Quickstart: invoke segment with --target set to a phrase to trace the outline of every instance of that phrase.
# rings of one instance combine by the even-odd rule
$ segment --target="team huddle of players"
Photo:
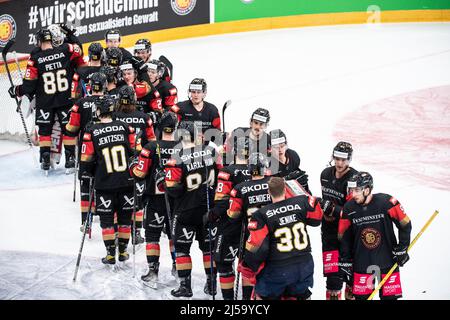
[[[161,232],[165,232],[170,240],[172,260],[172,273],[179,281],[179,286],[170,292],[175,297],[192,297],[191,273],[192,261],[190,251],[195,238],[202,252],[206,277],[204,293],[216,296],[218,277],[223,300],[237,299],[239,290],[243,299],[310,299],[314,268],[307,226],[322,226],[323,273],[326,278],[326,299],[340,300],[344,281],[346,282],[345,299],[366,299],[374,289],[373,267],[383,276],[396,263],[402,267],[409,259],[407,251],[410,241],[411,223],[397,199],[387,194],[372,194],[373,180],[369,173],[357,171],[350,166],[353,151],[351,143],[341,141],[333,148],[330,164],[321,174],[322,197],[313,197],[308,186],[308,175],[300,167],[300,156],[289,147],[286,135],[279,128],[266,133],[270,120],[269,110],[257,108],[250,117],[248,126],[236,128],[229,133],[223,131],[217,107],[206,101],[207,86],[204,79],[196,78],[189,84],[189,100],[178,102],[177,89],[172,83],[173,69],[167,58],[151,59],[151,45],[148,39],[137,40],[133,55],[120,46],[120,33],[112,29],[106,33],[107,49],[94,42],[88,48],[89,63],[84,62],[80,43],[71,30],[63,25],[55,25],[37,32],[37,48],[31,53],[23,85],[9,88],[11,96],[36,96],[36,123],[39,128],[40,160],[43,171],[50,168],[50,137],[55,115],[62,125],[67,169],[79,163],[78,176],[80,183],[82,232],[91,231],[92,212],[99,216],[106,253],[101,262],[110,266],[129,259],[128,246],[131,239],[134,244],[144,243],[139,231],[144,225],[148,270],[141,278],[144,284],[157,289],[158,281]],[[398,299],[402,293],[398,268],[390,277],[380,292],[381,299]],[[394,232],[393,223],[398,229],[398,241]],[[234,263],[237,258],[239,267],[235,270]]]

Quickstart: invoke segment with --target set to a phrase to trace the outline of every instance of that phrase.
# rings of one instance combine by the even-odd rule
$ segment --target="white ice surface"
[[[308,172],[312,193],[320,195],[319,175],[328,162],[332,148],[336,143],[335,130],[347,126],[344,120],[363,106],[389,97],[432,87],[450,85],[450,24],[421,23],[417,24],[351,25],[277,30],[214,36],[154,44],[153,49],[155,57],[164,53],[174,64],[174,84],[178,87],[180,100],[187,98],[188,83],[195,77],[204,77],[208,84],[208,100],[220,108],[227,99],[234,101],[225,114],[227,130],[248,124],[249,115],[256,107],[267,107],[271,113],[270,129],[282,128],[287,135],[290,147],[298,152],[302,160],[301,167]],[[105,253],[98,221],[94,223],[93,239],[86,241],[77,284],[71,282],[81,238],[79,230],[79,202],[72,202],[73,177],[64,175],[63,165],[46,179],[33,161],[33,156],[26,146],[0,140],[0,299],[168,299],[168,293],[176,284],[170,275],[171,261],[166,237],[161,240],[161,282],[168,284],[157,291],[143,287],[132,275],[132,256],[124,269],[114,272],[103,266],[99,260]],[[401,271],[404,299],[450,299],[450,254],[446,235],[450,227],[450,180],[446,184],[448,188],[436,189],[424,183],[420,184],[394,171],[368,165],[371,155],[363,145],[357,145],[352,166],[373,173],[376,192],[390,193],[399,199],[412,220],[414,237],[435,209],[440,209],[440,214],[411,251],[411,260]],[[312,299],[325,299],[325,283],[322,273],[320,234],[319,228],[309,228],[315,262],[315,282]],[[207,299],[203,293],[204,273],[198,245],[192,247],[194,298]],[[415,169],[426,167],[426,162],[415,161],[416,154],[428,149],[426,144],[419,149],[412,148],[403,155],[413,174]],[[139,247],[136,257],[138,279],[146,267],[144,247]],[[383,124],[368,118],[362,120],[361,126],[375,126],[383,135]],[[444,117],[444,125],[450,126],[449,111],[434,116]],[[450,142],[443,145],[445,155],[449,155]],[[405,138],[403,149],[412,142]],[[380,145],[377,156],[385,150]]]

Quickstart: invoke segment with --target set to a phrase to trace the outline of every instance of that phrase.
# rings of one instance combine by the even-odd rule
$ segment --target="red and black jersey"
[[[36,105],[42,109],[50,109],[71,105],[71,84],[75,68],[84,64],[80,48],[76,45],[65,43],[60,46],[45,50],[38,50],[31,55],[27,63],[27,67],[22,85],[18,88],[19,95],[27,94],[31,96],[36,95]]]
[[[204,101],[203,109],[200,111],[197,110],[192,103],[191,100],[186,100],[178,104],[178,108],[174,108],[178,116],[179,121],[187,121],[197,123],[199,128],[202,127],[202,133],[209,129],[216,129],[221,131],[221,121],[218,110],[216,106],[208,102]]]
[[[159,92],[152,86],[150,86],[150,92],[148,92],[145,96],[139,97],[137,99],[136,105],[137,105],[139,109],[146,113],[153,111],[157,112],[162,113],[163,109],[162,108],[162,100]]]
[[[332,201],[335,206],[332,217],[326,217],[325,215],[322,225],[322,231],[325,242],[328,240],[337,244],[337,238],[338,224],[340,213],[345,203],[349,201],[351,197],[347,190],[347,184],[349,179],[358,172],[354,168],[350,167],[348,172],[340,178],[336,178],[336,168],[333,166],[324,169],[321,174],[321,181],[322,197],[323,199]]]
[[[159,93],[161,97],[162,107],[163,107],[163,111],[169,111],[176,112],[177,108],[178,99],[177,92],[177,88],[171,83],[161,79],[155,87],[156,89]]]
[[[253,212],[272,202],[268,190],[268,182],[271,177],[267,176],[261,179],[245,181],[234,187],[230,194],[229,208],[227,214],[230,219],[235,221],[244,217],[250,218]]]
[[[90,85],[89,81],[93,73],[99,72],[101,66],[83,66],[79,68],[78,67],[72,78],[71,95],[72,99],[77,99],[85,96],[90,93]]]
[[[182,149],[179,154],[168,161],[165,169],[166,175],[165,180],[168,194],[175,199],[175,203],[174,212],[181,212],[207,205],[206,184],[214,188],[215,184],[216,171],[221,169],[220,159],[218,159],[215,149],[209,146],[202,145],[194,147]],[[213,201],[212,193],[209,201]],[[204,214],[204,212],[199,212],[199,214]]]
[[[305,196],[298,196],[278,202],[269,204],[254,212],[248,225],[248,229],[250,234],[245,246],[246,251],[244,255],[245,264],[251,268],[255,272],[259,269],[260,265],[264,262],[266,266],[270,264],[284,265],[299,262],[306,255],[310,256],[311,248],[309,236],[307,230],[307,225],[314,226],[319,226],[321,222],[323,213],[321,208],[316,198]]]
[[[135,136],[134,129],[121,121],[113,121],[108,123],[98,123],[94,124],[87,129],[83,137],[83,142],[80,163],[80,171],[89,173],[95,176],[95,182],[94,187],[98,190],[112,190],[124,188],[133,188],[133,180],[128,169],[128,160],[132,155],[135,142]]]
[[[163,196],[164,191],[158,189],[154,178],[157,171],[164,170],[165,165],[169,161],[171,157],[177,155],[181,149],[181,144],[177,141],[173,141],[159,140],[157,141],[150,141],[144,146],[139,155],[138,164],[132,168],[132,171],[135,176],[142,179],[146,177],[146,187],[145,194],[152,196]],[[161,162],[158,153],[158,145],[161,158]],[[161,168],[160,162],[162,166]]]
[[[219,172],[217,178],[217,185],[215,193],[214,204],[214,210],[222,217],[226,215],[227,210],[229,206],[229,202],[231,191],[240,183],[251,179],[251,175],[248,169],[248,165],[244,164],[232,164],[222,168]]]
[[[100,98],[100,96],[88,96],[77,100],[71,109],[69,121],[66,126],[66,129],[69,134],[73,136],[80,136],[79,142],[81,146],[82,139],[86,126],[92,121],[98,120],[95,114],[96,108],[96,103]]]
[[[119,120],[124,122],[131,126],[135,129],[136,134],[142,131],[141,140],[137,142],[137,151],[141,151],[142,145],[147,145],[148,141],[156,139],[153,126],[153,123],[149,115],[141,111],[136,110],[131,112],[122,112],[118,111],[114,112],[113,117],[114,120]]]
[[[391,268],[394,263],[392,255],[393,247],[398,244],[408,248],[410,243],[411,223],[398,200],[387,194],[380,193],[374,194],[370,202],[366,205],[360,205],[353,199],[348,202],[344,205],[341,217],[339,223],[339,230],[338,235],[340,242],[340,256],[344,259],[353,260],[353,271],[359,273],[367,273],[368,267],[372,265],[378,266],[381,270]],[[398,243],[395,235],[393,225],[398,228]]]

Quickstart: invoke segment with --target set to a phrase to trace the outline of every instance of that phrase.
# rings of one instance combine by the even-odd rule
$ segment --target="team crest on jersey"
[[[381,235],[379,231],[375,229],[371,228],[365,228],[361,233],[361,239],[365,247],[371,250],[376,248],[380,245],[381,241]]]
[[[5,47],[9,40],[10,40],[16,37],[16,33],[17,27],[16,23],[13,17],[7,14],[4,14],[0,16],[0,47]]]

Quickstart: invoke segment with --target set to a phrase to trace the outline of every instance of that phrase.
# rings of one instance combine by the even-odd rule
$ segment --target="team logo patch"
[[[173,11],[178,15],[183,16],[188,14],[194,10],[196,3],[197,0],[171,0],[171,6]]]
[[[87,133],[85,133],[83,137],[83,141],[84,140],[88,141],[91,140],[91,134]]]
[[[371,228],[365,228],[361,233],[361,239],[365,247],[369,249],[373,249],[377,248],[380,244],[381,240],[381,236],[379,231],[375,229]]]
[[[223,171],[219,172],[218,177],[218,179],[227,180],[229,180],[230,174],[225,172],[221,172]]]
[[[149,150],[145,149],[142,149],[141,154],[146,157],[149,157],[150,153]]]
[[[9,40],[10,40],[16,37],[17,26],[15,21],[12,16],[11,16],[7,14],[4,14],[0,16],[0,47],[5,47]]]
[[[256,221],[252,221],[248,223],[248,228],[249,230],[253,230],[257,228],[257,223]]]

